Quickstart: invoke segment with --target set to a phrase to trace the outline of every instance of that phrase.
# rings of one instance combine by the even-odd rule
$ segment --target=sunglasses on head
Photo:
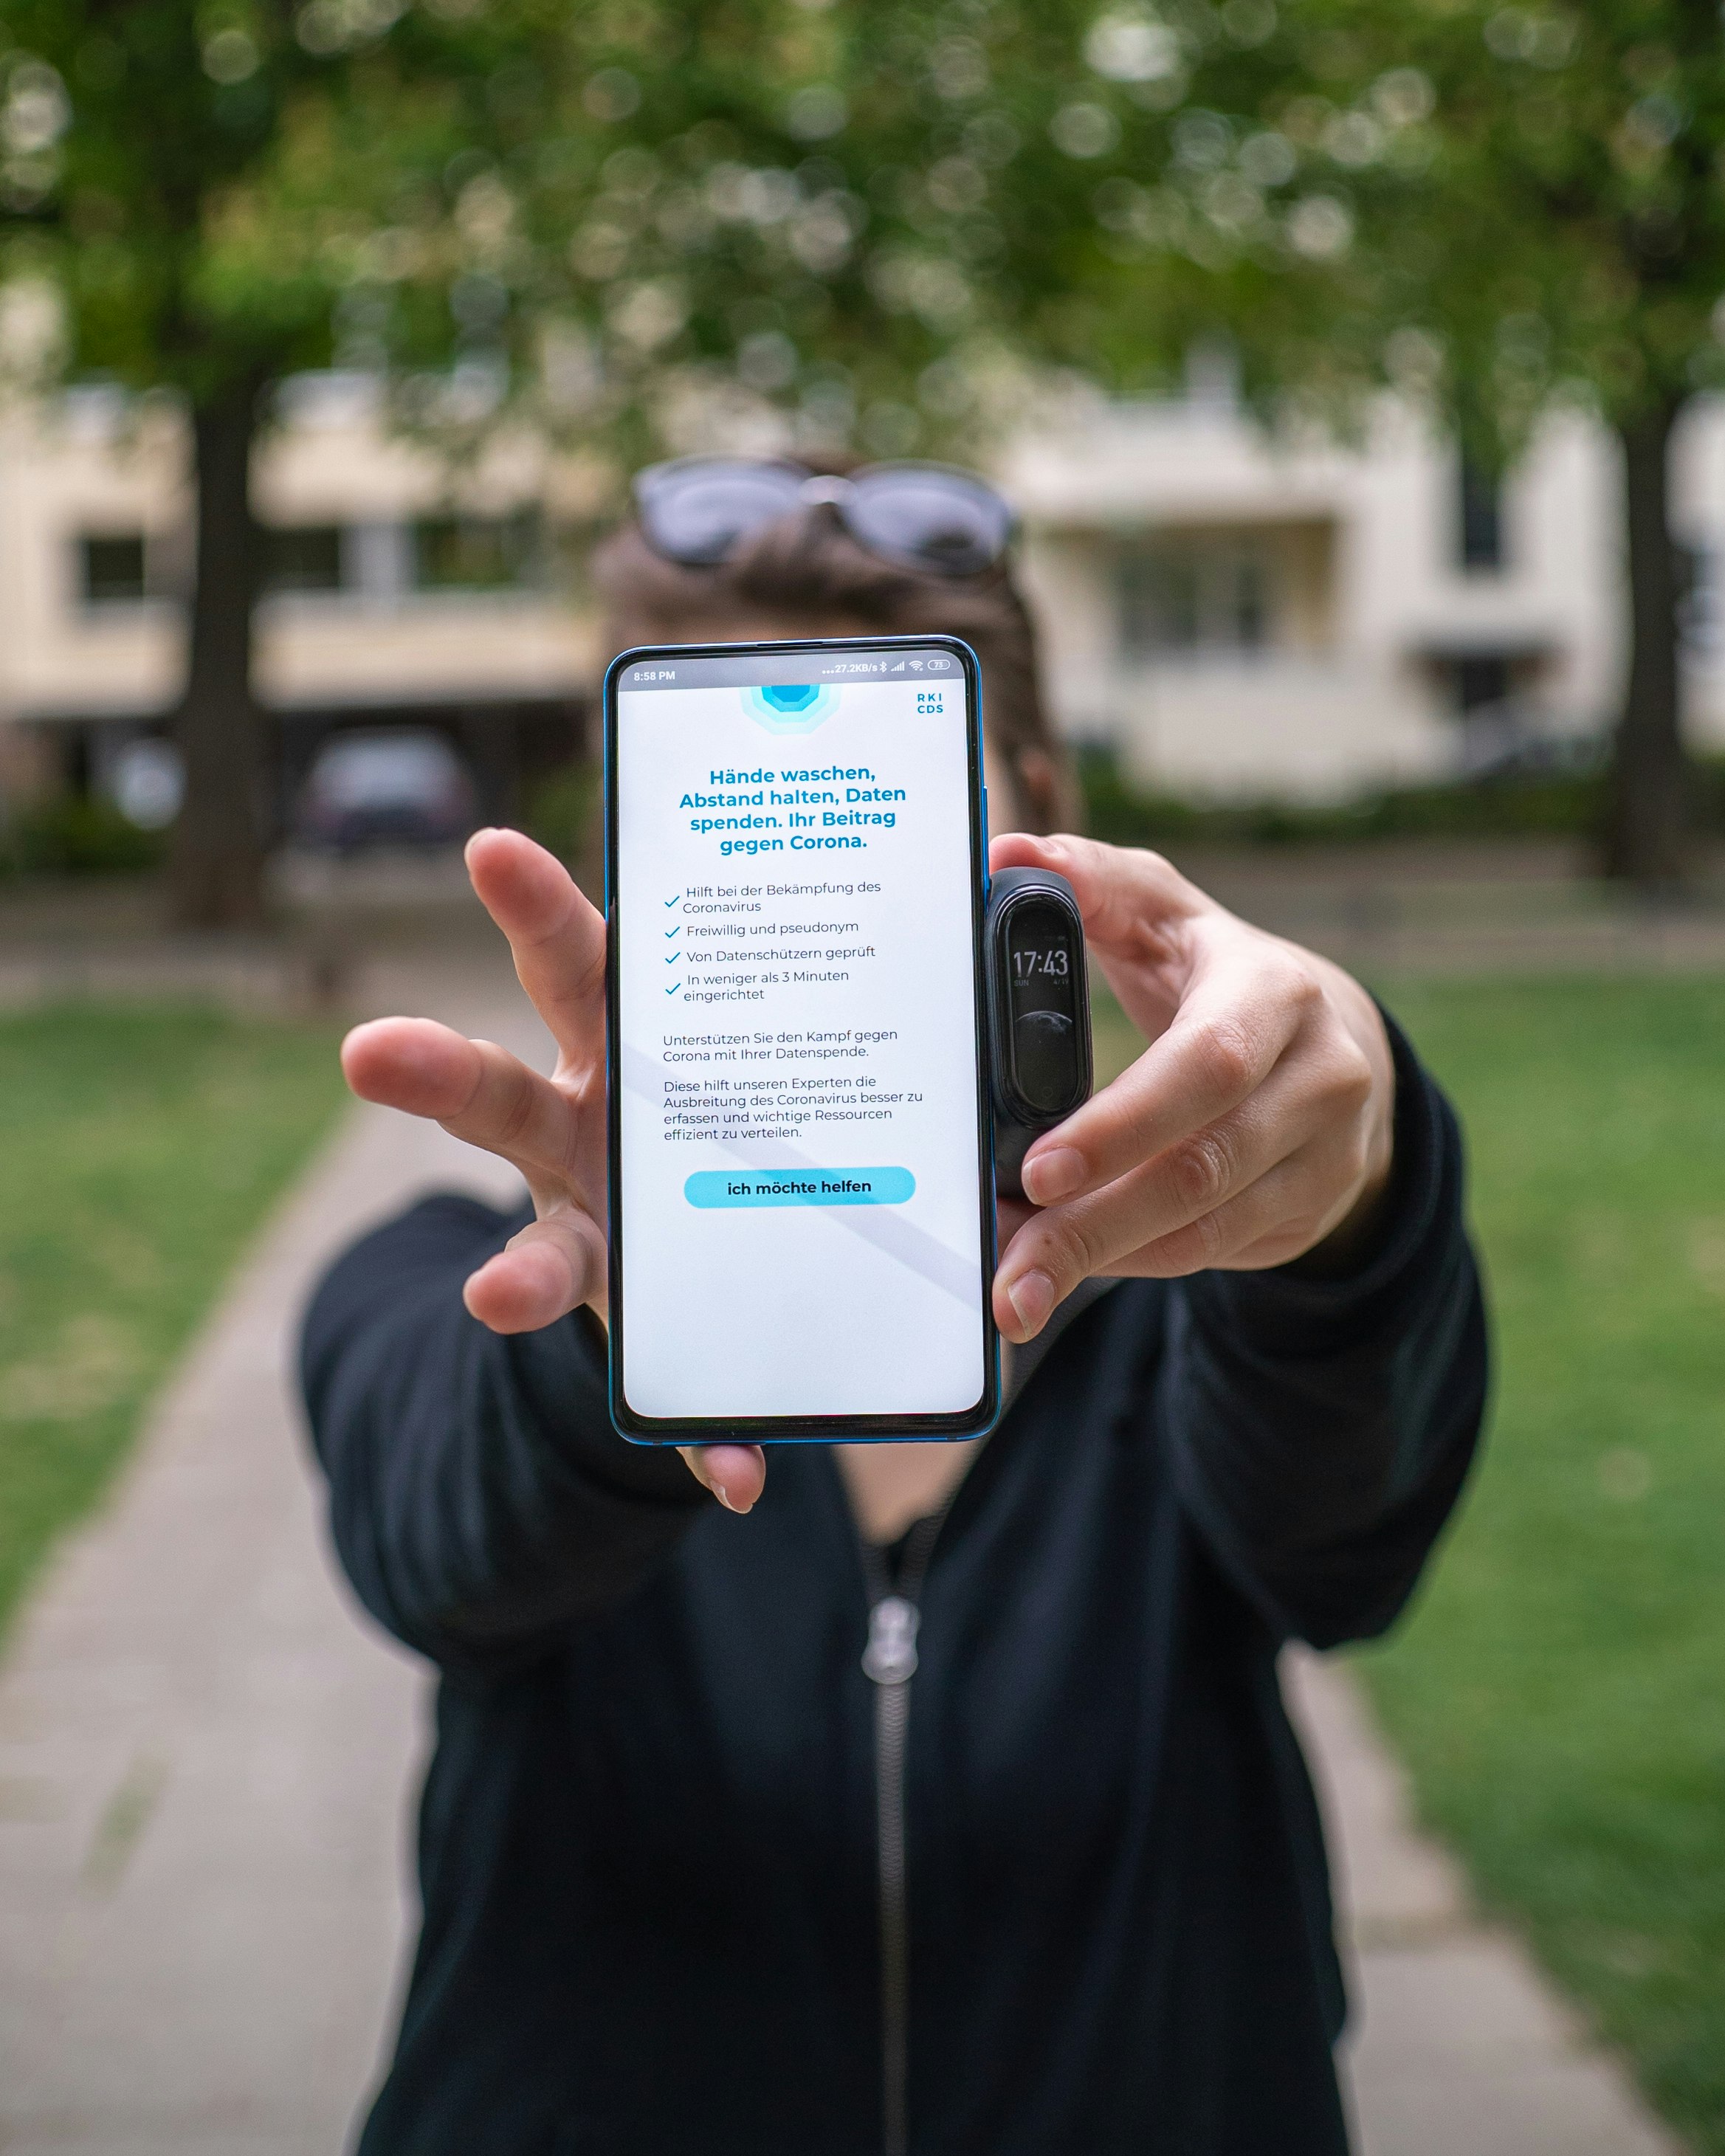
[[[793,460],[689,457],[650,467],[636,476],[633,490],[642,531],[656,552],[687,567],[712,566],[725,560],[753,533],[806,506],[827,504],[851,536],[871,553],[901,566],[957,578],[979,574],[1002,559],[1014,535],[1014,519],[1009,506],[988,483],[971,472],[937,464],[903,461],[865,466],[848,475],[816,474]]]

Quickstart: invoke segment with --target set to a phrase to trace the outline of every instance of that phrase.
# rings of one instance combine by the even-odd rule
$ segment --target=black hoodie
[[[1093,1290],[1019,1365],[1016,1397],[948,1508],[892,1553],[864,1550],[825,1447],[778,1448],[753,1513],[725,1514],[671,1452],[629,1447],[608,1421],[602,1340],[586,1315],[507,1340],[465,1315],[462,1280],[521,1224],[467,1199],[434,1198],[363,1240],[331,1270],[308,1315],[304,1380],[341,1557],[368,1609],[441,1668],[437,1748],[424,1792],[418,1856],[425,1916],[394,2061],[364,2133],[362,2156],[1335,2156],[1347,2145],[1331,2051],[1344,2015],[1319,1821],[1275,1676],[1277,1647],[1291,1636],[1322,1647],[1379,1632],[1401,1609],[1465,1478],[1481,1413],[1486,1357],[1480,1292],[1462,1223],[1461,1144],[1445,1104],[1398,1038],[1397,1173],[1376,1252],[1351,1279],[1225,1273]]]

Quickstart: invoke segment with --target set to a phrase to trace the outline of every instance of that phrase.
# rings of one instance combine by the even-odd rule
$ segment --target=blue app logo
[[[748,687],[740,691],[744,710],[755,722],[777,735],[803,735],[813,732],[834,713],[839,703],[839,689],[829,685],[788,684]]]

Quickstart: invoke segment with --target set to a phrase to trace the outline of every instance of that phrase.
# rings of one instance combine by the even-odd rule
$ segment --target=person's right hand
[[[349,1086],[362,1098],[435,1121],[453,1135],[508,1160],[526,1180],[536,1217],[466,1281],[464,1300],[473,1316],[500,1334],[540,1329],[586,1304],[603,1322],[607,1317],[605,997],[606,927],[556,857],[516,831],[488,829],[470,839],[465,857],[474,889],[510,943],[519,980],[552,1035],[558,1054],[554,1074],[544,1077],[495,1043],[469,1039],[434,1021],[391,1017],[357,1026],[342,1044],[342,1065]],[[764,1458],[758,1446],[680,1447],[692,1472],[730,1510],[748,1512],[764,1486]]]

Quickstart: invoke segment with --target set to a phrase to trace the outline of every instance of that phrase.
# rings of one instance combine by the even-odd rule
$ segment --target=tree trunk
[[[1624,461],[1627,561],[1630,598],[1631,649],[1627,690],[1615,738],[1606,835],[1606,872],[1653,891],[1672,891],[1681,886],[1687,865],[1692,778],[1681,741],[1677,609],[1680,591],[1677,557],[1669,529],[1668,448],[1681,403],[1674,399],[1657,405],[1619,429]]]
[[[198,522],[187,682],[174,726],[185,773],[185,793],[169,853],[168,879],[172,916],[182,927],[212,927],[254,923],[262,916],[264,845],[261,792],[261,721],[251,690],[252,622],[260,572],[260,548],[249,500],[249,465],[258,385],[242,382],[193,412]]]

